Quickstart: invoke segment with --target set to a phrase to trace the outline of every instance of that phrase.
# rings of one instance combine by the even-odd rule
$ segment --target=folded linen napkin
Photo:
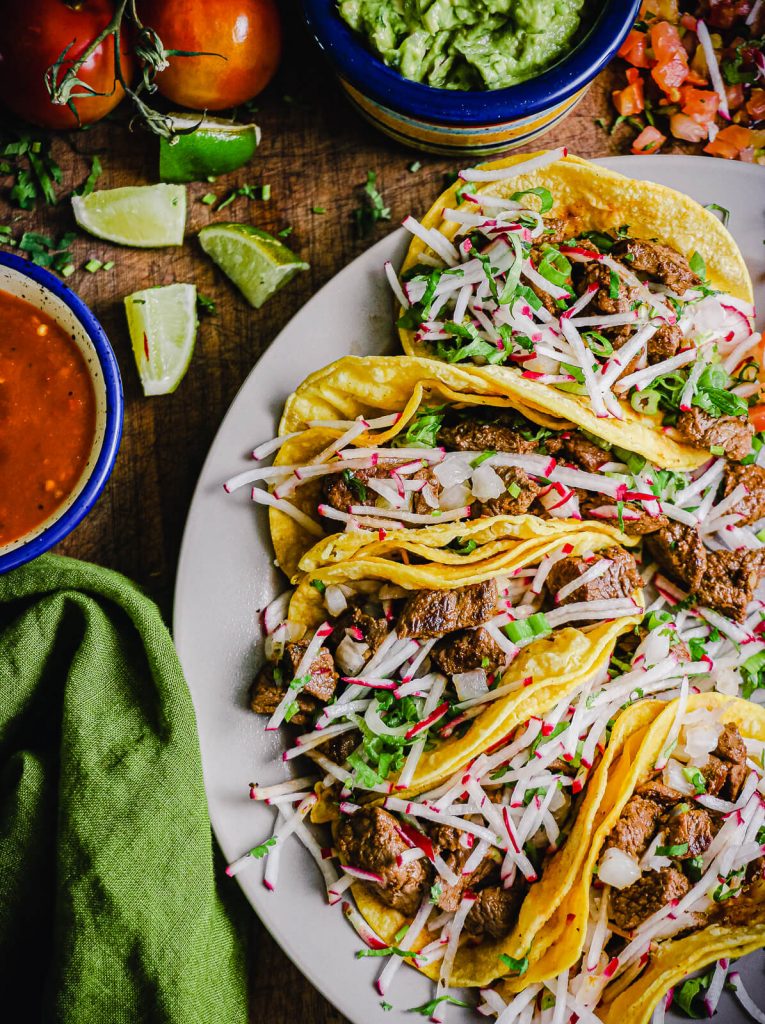
[[[216,870],[193,706],[172,642],[156,606],[134,584],[116,573],[70,559],[47,555],[0,578],[0,1006],[25,1010],[23,1020],[83,1024],[246,1024],[247,998],[240,907],[231,914],[217,887],[223,872]]]

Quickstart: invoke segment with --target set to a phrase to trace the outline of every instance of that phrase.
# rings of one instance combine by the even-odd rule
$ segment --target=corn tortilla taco
[[[399,277],[386,267],[400,305],[399,324],[404,351],[470,367],[482,382],[491,381],[511,394],[522,380],[525,404],[621,445],[628,433],[631,449],[669,469],[693,469],[718,448],[734,459],[749,447],[748,405],[759,392],[751,281],[733,237],[710,211],[664,186],[633,180],[560,151],[532,155],[514,156],[464,172],[419,222],[410,217],[404,222],[414,236]],[[664,457],[655,459],[657,438]]]

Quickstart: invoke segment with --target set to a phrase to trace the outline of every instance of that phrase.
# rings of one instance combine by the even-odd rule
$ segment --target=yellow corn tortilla
[[[629,759],[641,745],[648,725],[661,710],[656,702],[646,701],[641,703],[639,712],[628,719],[623,715],[614,726],[609,744],[592,778],[587,784],[584,797],[571,831],[562,847],[544,866],[540,881],[531,886],[521,907],[519,917],[512,931],[501,940],[486,940],[474,946],[468,942],[461,945],[452,972],[451,985],[483,988],[507,973],[507,968],[500,958],[503,954],[518,960],[528,957],[529,966],[522,976],[502,984],[508,993],[518,991],[527,985],[557,973],[555,966],[559,947],[578,944],[567,909],[566,897],[586,855],[594,818],[611,782],[611,766],[620,754]],[[361,913],[382,939],[390,943],[407,919],[375,898],[370,887],[356,884],[351,888]],[[431,978],[438,978],[440,963],[422,969]],[[555,703],[552,699],[548,705],[528,714],[542,715]],[[423,934],[414,948],[420,948],[432,939]]]
[[[571,155],[538,171],[497,182],[475,183],[478,191],[506,197],[516,191],[545,187],[552,193],[554,205],[546,216],[567,219],[578,233],[589,230],[609,231],[626,224],[634,237],[659,240],[689,257],[696,251],[704,258],[711,285],[747,302],[753,302],[752,284],[745,262],[732,236],[715,215],[683,194],[652,182],[638,181]],[[625,399],[620,401],[625,420],[595,417],[587,396],[565,393],[552,386],[521,378],[517,371],[501,366],[469,366],[469,371],[485,384],[491,381],[507,396],[522,395],[527,406],[574,423],[612,443],[624,446],[666,469],[687,470],[695,468],[708,459],[708,453],[676,440],[662,431],[661,418],[637,413]],[[440,196],[422,220],[425,228],[437,228],[450,240],[460,226],[443,218],[443,210],[457,207],[457,182]],[[401,271],[414,267],[428,247],[419,239],[414,237]],[[429,352],[425,346],[416,344],[412,331],[400,330],[403,349],[410,356]],[[487,168],[505,168],[537,156],[533,154],[516,155],[480,166]]]
[[[562,939],[530,969],[520,985],[506,984],[511,992],[535,981],[540,981],[574,967],[582,954],[589,910],[589,893],[593,870],[597,864],[604,844],[628,800],[641,780],[649,775],[667,739],[674,717],[677,702],[646,700],[633,705],[620,716],[616,725],[636,736],[633,726],[638,719],[644,726],[645,707],[656,709],[654,720],[643,730],[639,749],[625,749],[611,774],[592,823],[587,855],[559,913],[566,916],[567,927]],[[765,945],[765,902],[762,909],[747,927],[712,924],[681,939],[661,941],[643,973],[610,1002],[603,1024],[646,1024],[658,1000],[678,981],[693,971],[724,956],[734,957]],[[712,692],[690,696],[685,713],[702,708],[722,711],[722,721],[735,723],[744,737],[765,742],[765,708],[742,699]],[[608,1004],[610,991],[607,987],[603,1002]]]
[[[344,432],[326,428],[309,428],[308,424],[315,421],[352,420],[359,416],[374,417],[393,412],[401,414],[397,424],[385,430],[364,433],[352,443],[353,447],[382,446],[406,430],[421,405],[459,403],[510,409],[521,413],[540,426],[561,430],[571,425],[549,416],[544,411],[525,406],[520,395],[509,396],[501,393],[493,382],[478,380],[467,370],[429,359],[412,357],[363,358],[350,356],[335,362],[311,375],[287,400],[279,429],[280,435],[300,433],[286,441],[274,460],[274,465],[305,465]],[[269,509],[269,522],[277,562],[288,577],[294,579],[301,556],[317,538],[293,519],[277,509]],[[304,483],[290,497],[290,501],[315,520],[321,492],[321,480]]]
[[[441,547],[454,537],[456,523],[419,531],[400,531],[397,541],[371,543],[327,562],[310,551],[300,568],[305,572],[290,601],[289,620],[310,627],[317,627],[326,617],[322,596],[311,581],[318,580],[326,585],[378,580],[397,584],[409,590],[453,589],[485,581],[538,563],[544,556],[569,545],[573,556],[627,542],[610,526],[574,529],[570,524],[555,525],[528,516],[479,521],[469,524],[478,545],[467,564],[444,564]],[[553,631],[552,635],[529,644],[511,664],[499,685],[529,681],[518,690],[488,704],[462,737],[452,736],[422,755],[409,792],[413,794],[434,787],[539,710],[553,706],[566,690],[575,687],[583,678],[607,668],[617,638],[639,623],[642,617],[642,595],[635,593],[639,606],[635,615],[580,628],[568,626]],[[408,565],[394,559],[402,551],[416,552],[428,561]],[[343,534],[334,539],[335,546],[352,545],[358,534]]]

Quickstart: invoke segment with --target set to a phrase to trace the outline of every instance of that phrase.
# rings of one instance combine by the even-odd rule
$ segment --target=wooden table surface
[[[214,184],[190,185],[186,244],[181,248],[144,251],[124,250],[81,235],[73,246],[78,271],[67,281],[93,309],[108,334],[121,367],[126,400],[123,440],[114,472],[95,510],[57,550],[125,572],[155,597],[170,621],[174,580],[184,524],[198,474],[222,418],[253,364],[299,307],[345,265],[410,213],[422,214],[441,188],[445,174],[456,169],[454,160],[411,152],[375,132],[347,106],[331,75],[293,14],[287,15],[285,56],[280,74],[258,101],[253,118],[262,127],[262,144],[250,165]],[[144,399],[134,365],[122,304],[122,296],[146,286],[190,281],[217,304],[217,314],[202,317],[195,354],[187,375],[174,395]],[[243,220],[273,232],[291,226],[290,246],[312,265],[259,311],[253,311],[202,252],[194,236],[201,227],[215,220]],[[149,134],[130,130],[122,116],[88,131],[56,139],[53,152],[64,170],[65,193],[85,179],[92,154],[98,154],[105,169],[97,188],[157,181],[157,143]],[[309,984],[283,954],[253,915],[251,1021],[339,1023],[345,1019]],[[608,99],[617,75],[607,69],[571,116],[543,139],[547,147],[566,145],[576,154],[590,158],[627,152],[635,131],[624,127],[611,137],[595,119],[614,120]],[[0,223],[12,225],[16,234],[26,229],[58,234],[74,228],[69,202],[24,213],[0,198]],[[352,212],[358,205],[369,168],[378,172],[378,184],[393,216],[366,239],[355,235]],[[219,216],[199,199],[211,190],[222,196],[242,183],[272,185],[269,203],[239,198]],[[114,269],[90,274],[80,268],[91,257],[116,260]],[[417,173],[407,171],[415,158],[423,164]]]

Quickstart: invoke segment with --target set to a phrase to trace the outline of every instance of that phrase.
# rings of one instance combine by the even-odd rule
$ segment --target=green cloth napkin
[[[45,556],[0,578],[0,1003],[2,1013],[23,1010],[23,1020],[72,1024],[245,1024],[247,999],[243,944],[237,927],[218,889],[214,857],[193,705],[169,634],[156,607],[134,584],[113,572],[67,558]]]

